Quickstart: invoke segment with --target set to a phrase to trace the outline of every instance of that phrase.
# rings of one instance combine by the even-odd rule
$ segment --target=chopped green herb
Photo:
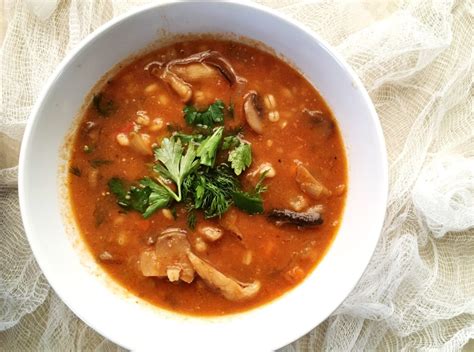
[[[263,204],[263,200],[260,194],[264,192],[268,189],[263,183],[267,173],[266,170],[260,177],[260,178],[253,190],[250,192],[245,192],[240,190],[233,193],[233,199],[235,206],[246,212],[250,214],[259,214],[264,212]]]
[[[253,193],[261,195],[260,194],[267,191],[267,186],[263,184],[263,182],[267,176],[267,175],[269,171],[268,169],[261,174],[259,180],[256,185],[253,191]]]
[[[232,197],[234,192],[240,189],[239,182],[227,164],[222,164],[213,169],[206,169],[198,170],[198,172],[189,176],[185,183],[187,189],[186,193],[194,209],[202,209],[206,218],[210,218],[219,216],[225,212],[233,203]]]
[[[234,104],[232,101],[227,108],[228,113],[230,118],[233,118],[234,116]]]
[[[247,167],[249,167],[252,161],[252,153],[251,148],[249,143],[245,142],[239,145],[229,153],[228,160],[230,162],[233,169],[236,175],[240,175]]]
[[[240,144],[240,140],[237,136],[233,135],[231,135],[223,138],[223,141],[221,149],[224,150],[232,149],[236,147]]]
[[[170,133],[177,132],[181,131],[182,127],[180,125],[173,123],[167,123],[166,126],[167,129]]]
[[[143,213],[143,215],[146,219],[148,217],[158,209],[164,208],[168,206],[172,199],[168,191],[161,185],[157,183],[149,178],[143,178],[140,182],[141,185],[150,188],[151,192],[149,196],[147,207]]]
[[[202,141],[202,142],[198,148],[196,153],[200,160],[200,164],[203,165],[212,167],[214,165],[216,157],[218,147],[222,138],[224,127],[216,128],[213,134]]]
[[[151,193],[151,189],[147,187],[143,188],[134,186],[132,186],[129,191],[126,197],[129,203],[128,203],[130,208],[144,214],[148,207],[149,199]]]
[[[177,214],[177,209],[178,208],[174,207],[170,209],[171,213],[172,214],[174,219],[176,220],[178,215]]]
[[[110,190],[117,198],[117,203],[125,209],[139,211],[146,219],[158,209],[166,207],[172,199],[166,189],[149,178],[140,179],[140,186],[131,186],[129,190],[127,191],[125,186],[121,180],[117,178],[113,178],[109,180],[108,185]]]
[[[128,201],[126,198],[128,192],[127,191],[124,184],[123,184],[122,180],[119,179],[114,177],[109,180],[108,185],[110,192],[116,196],[117,198],[117,203],[121,206],[125,208],[129,207],[128,206]]]
[[[189,125],[196,125],[205,126],[211,128],[216,124],[220,124],[224,122],[224,104],[221,100],[217,100],[209,106],[207,110],[203,111],[199,111],[193,106],[188,105],[184,107],[183,111],[185,120]]]
[[[227,129],[225,134],[228,136],[237,136],[243,133],[243,125],[237,125],[237,126]]]
[[[100,167],[100,166],[112,164],[113,162],[112,160],[94,159],[93,160],[89,160],[91,167],[96,168]]]
[[[233,199],[235,206],[244,211],[250,214],[258,214],[263,213],[263,201],[260,195],[241,191],[238,191],[233,193]]]
[[[72,166],[69,168],[69,172],[74,175],[78,177],[80,177],[82,173],[80,169],[76,166]]]
[[[103,93],[99,93],[99,94],[93,96],[93,105],[96,110],[101,116],[105,117],[109,116],[117,111],[117,107],[115,103],[111,100],[105,100]]]
[[[174,132],[172,135],[173,138],[176,138],[181,140],[182,144],[187,144],[191,142],[200,143],[206,138],[204,135],[200,134],[187,134],[179,132]]]
[[[194,210],[190,210],[188,213],[187,219],[187,223],[188,227],[192,230],[194,230],[197,222],[197,217]]]
[[[185,202],[188,212],[187,220],[189,228],[194,229],[197,219],[197,210],[201,210],[206,218],[221,216],[234,204],[241,209],[251,214],[263,213],[263,201],[261,195],[267,188],[263,185],[264,174],[253,189],[247,192],[242,189],[237,177],[252,164],[252,146],[241,138],[242,126],[224,132],[224,126],[211,129],[214,125],[223,123],[225,114],[232,112],[233,105],[226,110],[222,101],[217,101],[202,112],[189,105],[184,108],[186,122],[194,126],[194,132],[190,134],[181,132],[178,125],[168,125],[172,137],[163,139],[160,146],[154,149],[155,161],[152,169],[160,175],[156,179],[144,178],[138,184],[127,188],[120,179],[114,178],[109,181],[109,189],[117,198],[117,202],[123,209],[140,211],[146,218],[158,209],[173,206],[173,202]],[[222,159],[218,152],[229,150],[227,158],[228,162],[215,166],[217,160]],[[94,168],[107,163],[107,161],[91,160],[91,164]],[[173,214],[176,218],[176,207]]]

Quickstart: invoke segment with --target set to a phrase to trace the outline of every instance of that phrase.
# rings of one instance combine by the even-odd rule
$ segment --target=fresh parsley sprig
[[[162,142],[160,148],[156,148],[154,152],[157,163],[155,164],[154,169],[161,177],[171,180],[176,184],[177,189],[177,193],[170,188],[166,183],[159,178],[158,179],[161,184],[178,203],[182,200],[182,193],[181,188],[184,178],[189,174],[199,165],[199,161],[196,157],[196,151],[194,145],[189,143],[186,152],[183,156],[183,151],[184,149],[179,139],[171,139],[165,138]]]
[[[232,167],[236,175],[240,175],[243,171],[251,165],[252,161],[252,152],[250,144],[247,142],[242,142],[229,153],[228,160],[231,164]]]
[[[224,127],[216,128],[213,134],[202,141],[198,148],[196,153],[200,160],[200,164],[206,166],[213,167],[215,162],[217,151],[221,141],[224,129]]]

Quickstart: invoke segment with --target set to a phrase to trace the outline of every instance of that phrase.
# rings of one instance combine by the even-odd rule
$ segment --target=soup
[[[96,90],[82,117],[71,147],[68,182],[71,204],[77,224],[87,245],[101,267],[123,286],[138,296],[162,308],[191,315],[224,315],[249,309],[273,300],[302,281],[323,257],[336,234],[344,207],[347,177],[344,147],[336,122],[324,100],[305,78],[285,62],[269,53],[237,42],[208,39],[196,39],[179,42],[152,52],[122,66]]]

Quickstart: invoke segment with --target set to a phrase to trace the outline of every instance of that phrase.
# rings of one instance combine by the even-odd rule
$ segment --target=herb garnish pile
[[[232,204],[250,214],[263,213],[263,202],[261,194],[267,190],[263,183],[265,173],[253,189],[244,191],[237,177],[252,164],[252,153],[251,144],[243,140],[240,132],[225,131],[223,126],[226,109],[222,101],[218,100],[202,112],[191,106],[186,106],[183,110],[185,122],[196,128],[192,134],[186,134],[175,130],[170,137],[162,140],[161,146],[154,149],[155,162],[152,168],[154,175],[142,179],[137,183],[127,187],[121,179],[113,178],[108,182],[109,190],[116,196],[118,205],[125,209],[138,211],[146,218],[159,209],[169,207],[176,203],[184,203],[188,211],[188,225],[193,228],[196,222],[196,211],[202,211],[206,218],[221,216]],[[225,162],[217,163],[218,154],[228,154]]]

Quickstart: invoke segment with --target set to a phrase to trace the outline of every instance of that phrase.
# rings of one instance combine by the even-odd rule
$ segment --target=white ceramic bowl
[[[374,108],[360,81],[351,69],[315,34],[287,18],[260,6],[223,2],[199,3],[180,2],[146,7],[111,21],[89,36],[63,61],[46,85],[33,110],[27,126],[21,150],[19,180],[20,203],[25,229],[33,252],[46,277],[58,295],[80,318],[104,336],[127,348],[137,350],[190,350],[261,351],[279,348],[302,336],[327,318],[351,291],[367,266],[378,240],[385,213],[387,190],[387,163],[383,134]],[[58,171],[64,163],[64,141],[86,96],[99,78],[115,65],[158,39],[161,33],[176,34],[201,33],[231,33],[263,42],[293,63],[320,92],[335,114],[343,135],[349,164],[349,184],[346,209],[339,232],[327,255],[303,283],[273,302],[244,313],[218,318],[185,317],[156,308],[119,289],[84,252],[76,230],[66,236],[68,226],[61,214],[67,213],[68,205],[62,193],[64,171]]]

